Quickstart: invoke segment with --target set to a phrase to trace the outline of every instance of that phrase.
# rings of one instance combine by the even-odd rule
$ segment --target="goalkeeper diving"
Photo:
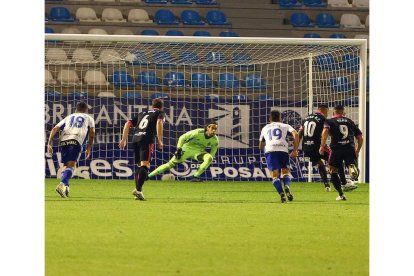
[[[191,180],[194,182],[202,182],[200,177],[212,162],[217,152],[219,140],[216,134],[218,126],[216,122],[210,122],[204,128],[199,128],[188,132],[180,136],[177,145],[176,151],[171,159],[167,163],[160,166],[149,174],[147,178],[151,178],[157,175],[173,168],[186,160],[191,158],[197,161],[202,162],[198,169]],[[205,150],[210,147],[210,154]]]

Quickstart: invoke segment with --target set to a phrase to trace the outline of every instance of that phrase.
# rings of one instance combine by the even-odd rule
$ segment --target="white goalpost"
[[[258,181],[268,179],[269,173],[266,168],[263,155],[257,148],[261,128],[267,123],[270,110],[277,109],[282,112],[283,121],[298,129],[303,119],[322,102],[332,106],[342,103],[348,116],[355,121],[364,134],[366,133],[366,111],[367,43],[365,39],[325,39],[214,37],[174,37],[152,36],[45,34],[45,136],[49,135],[51,128],[61,119],[74,111],[74,106],[81,100],[88,103],[90,111],[96,122],[96,136],[91,161],[82,158],[74,175],[83,178],[122,179],[132,178],[134,167],[131,146],[125,151],[119,151],[118,146],[124,122],[139,112],[149,107],[153,98],[163,98],[165,103],[166,121],[164,133],[164,150],[154,152],[151,170],[169,160],[174,152],[179,136],[190,130],[203,127],[209,120],[218,122],[219,150],[214,161],[202,177],[209,180],[235,180]],[[291,160],[292,173],[296,181],[315,181],[319,179],[316,167],[312,167],[301,153],[296,160]],[[197,170],[198,162],[187,161],[171,171],[178,179],[187,179]],[[60,157],[57,153],[52,157],[46,157],[46,177],[59,177]],[[359,157],[360,182],[365,182],[366,159],[365,144]]]

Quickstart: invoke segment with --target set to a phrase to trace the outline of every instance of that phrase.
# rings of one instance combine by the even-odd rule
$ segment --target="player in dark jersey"
[[[137,200],[146,200],[142,192],[142,187],[148,175],[153,148],[155,142],[155,138],[157,138],[157,146],[161,151],[163,147],[163,125],[165,121],[165,114],[163,110],[163,101],[160,99],[154,99],[152,103],[152,110],[145,111],[141,112],[132,119],[125,123],[121,140],[118,147],[122,150],[125,149],[130,128],[135,127],[134,135],[132,140],[134,152],[135,163],[138,167],[138,169],[135,173],[135,179],[136,189],[133,190],[133,194]]]
[[[322,134],[321,145],[319,151],[321,155],[324,151],[323,145],[327,142],[326,141],[329,135],[331,136],[331,141],[330,146],[332,151],[329,160],[330,171],[332,183],[339,194],[336,200],[346,200],[346,199],[341,186],[341,181],[338,174],[338,169],[345,163],[349,170],[351,176],[351,180],[355,180],[358,179],[359,171],[357,164],[357,158],[363,143],[363,138],[361,130],[357,127],[353,121],[345,116],[344,107],[339,105],[334,108],[334,114],[333,118],[326,120]],[[357,140],[357,147],[355,147],[355,137]]]

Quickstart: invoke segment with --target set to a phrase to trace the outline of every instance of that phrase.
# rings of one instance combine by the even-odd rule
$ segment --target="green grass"
[[[143,188],[147,201],[134,201],[131,192],[134,187],[133,181],[109,180],[71,180],[71,198],[63,199],[54,191],[58,181],[54,179],[46,179],[45,192],[46,228],[46,275],[251,275],[369,275],[369,200],[368,185],[361,184],[357,190],[347,193],[348,202],[335,202],[336,192],[325,193],[322,184],[292,183],[292,191],[295,197],[293,202],[282,205],[271,182],[216,182],[194,183],[185,181],[167,182],[148,181]]]

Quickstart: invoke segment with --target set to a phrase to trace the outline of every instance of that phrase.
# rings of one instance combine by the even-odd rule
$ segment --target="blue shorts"
[[[285,152],[277,151],[279,152],[271,152],[265,153],[268,169],[271,171],[280,169],[285,168],[289,168],[289,154]]]
[[[60,142],[60,143],[62,162],[64,164],[70,161],[73,161],[78,162],[82,151],[82,146],[75,140],[68,140]]]

